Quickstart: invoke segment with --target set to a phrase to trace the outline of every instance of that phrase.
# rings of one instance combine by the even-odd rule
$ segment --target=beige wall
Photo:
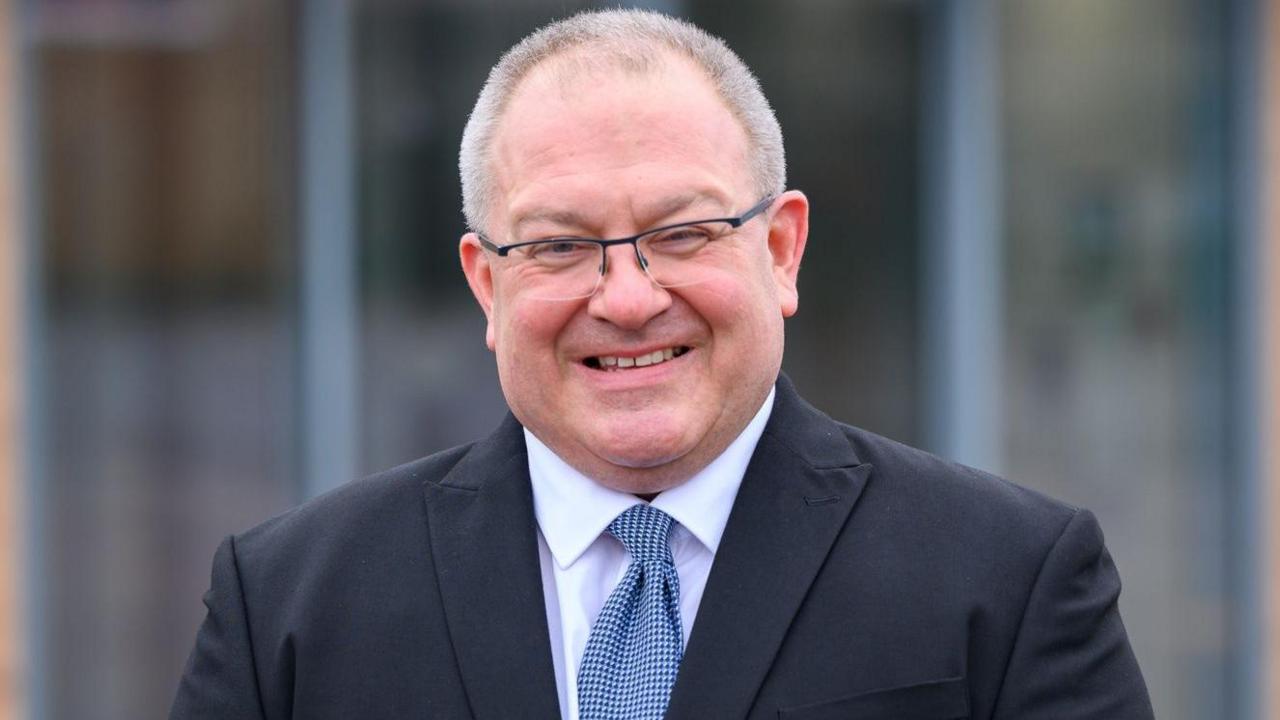
[[[17,100],[14,36],[15,0],[0,0],[0,720],[19,717],[20,686],[18,660],[16,569],[18,531],[16,525],[16,511],[18,429],[17,418],[19,382],[17,350],[19,285],[19,230],[16,174],[17,170],[15,112]]]

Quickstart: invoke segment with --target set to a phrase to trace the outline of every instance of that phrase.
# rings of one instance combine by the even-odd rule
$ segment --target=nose
[[[667,290],[657,285],[642,268],[634,246],[630,245],[620,245],[607,248],[606,270],[599,287],[588,303],[588,311],[592,316],[628,330],[640,329],[651,319],[665,311],[671,304],[671,296]]]

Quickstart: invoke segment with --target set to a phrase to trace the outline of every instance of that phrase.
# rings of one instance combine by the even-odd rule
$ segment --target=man
[[[753,76],[721,42],[682,22],[647,12],[611,11],[581,15],[543,29],[516,46],[495,67],[468,122],[460,157],[468,232],[459,246],[464,274],[488,320],[486,335],[512,415],[492,436],[350,485],[223,543],[215,558],[208,610],[172,712],[172,718],[526,717],[639,718],[1150,718],[1151,706],[1116,608],[1119,582],[1093,516],[997,479],[835,422],[803,402],[780,372],[784,318],[797,312],[797,275],[807,236],[808,200],[785,186],[781,132]]]

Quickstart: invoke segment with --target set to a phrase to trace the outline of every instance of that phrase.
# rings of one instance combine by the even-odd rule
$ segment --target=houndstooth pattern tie
[[[625,510],[606,529],[621,541],[631,555],[631,565],[606,602],[589,635],[578,675],[579,720],[658,720],[664,715],[683,651],[679,601],[679,582],[667,539],[673,520],[667,514],[644,503]]]

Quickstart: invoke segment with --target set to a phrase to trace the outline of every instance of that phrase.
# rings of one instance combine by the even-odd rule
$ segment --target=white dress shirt
[[[561,713],[568,720],[578,720],[577,673],[591,628],[602,607],[630,564],[628,552],[605,529],[623,510],[645,501],[637,497],[601,486],[568,465],[525,428],[535,513],[539,529],[539,552],[546,611]],[[680,582],[680,610],[683,641],[687,645],[710,569],[741,481],[770,414],[775,396],[772,389],[758,412],[732,444],[710,464],[687,481],[656,496],[651,504],[676,520],[668,537]]]

